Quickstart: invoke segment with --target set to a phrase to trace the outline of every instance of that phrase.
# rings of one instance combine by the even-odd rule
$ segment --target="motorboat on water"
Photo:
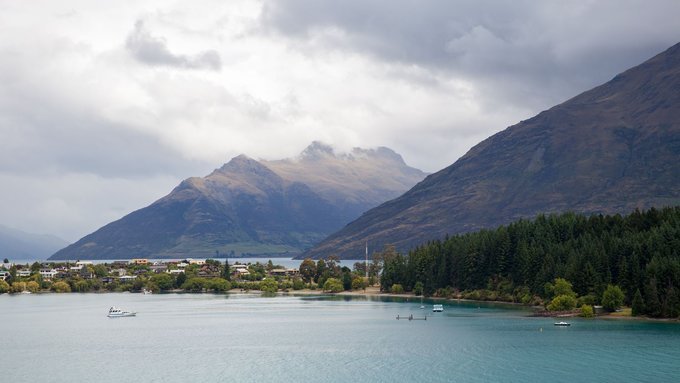
[[[114,306],[110,308],[107,316],[111,318],[114,317],[129,317],[136,316],[136,312],[125,311]]]
[[[433,307],[432,311],[435,312],[443,312],[443,305],[441,304],[434,304]]]
[[[554,323],[555,326],[567,327],[571,325],[570,323],[562,321]]]

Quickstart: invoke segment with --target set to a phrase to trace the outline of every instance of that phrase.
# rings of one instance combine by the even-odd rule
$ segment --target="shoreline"
[[[401,298],[409,299],[420,298],[442,302],[462,302],[479,303],[523,307],[536,313],[535,306],[528,306],[521,303],[514,302],[494,301],[482,301],[459,298],[452,298],[430,297],[417,296],[412,293],[403,293],[399,294],[389,293],[381,293],[378,287],[369,287],[365,290],[353,291],[345,291],[337,293],[331,293],[318,290],[305,289],[288,291],[279,291],[274,295],[279,296],[344,296],[355,297],[359,296],[370,297]],[[527,317],[542,318],[569,318],[611,320],[617,320],[646,321],[654,323],[680,323],[680,318],[655,318],[639,316],[629,316],[617,315],[613,313],[601,315],[597,315],[591,318],[581,318],[576,311],[568,314],[556,312],[554,315],[530,315]],[[263,294],[261,290],[243,290],[235,288],[222,293],[202,292],[191,292],[175,289],[151,295],[167,294]],[[115,293],[108,291],[92,291],[74,294],[101,294]],[[59,293],[51,291],[41,291],[33,294],[73,294],[75,292],[65,293]],[[18,293],[8,294],[8,296],[19,296],[24,294]],[[131,294],[143,294],[134,292],[120,292]]]

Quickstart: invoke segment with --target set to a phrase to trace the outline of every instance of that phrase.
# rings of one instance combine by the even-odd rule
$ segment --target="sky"
[[[33,233],[52,234],[71,242],[166,195],[184,178],[206,175],[239,154],[271,160],[296,156],[315,139],[334,146],[337,151],[385,146],[399,152],[408,164],[431,173],[450,165],[481,140],[606,81],[680,41],[679,1],[581,0],[577,1],[391,0],[274,0],[184,1],[0,0],[0,224]]]

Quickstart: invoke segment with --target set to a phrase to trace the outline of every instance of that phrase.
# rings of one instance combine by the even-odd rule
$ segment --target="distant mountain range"
[[[12,261],[31,259],[46,259],[56,251],[62,248],[68,244],[65,240],[51,235],[28,233],[4,226],[0,225],[0,260],[6,258]]]
[[[235,256],[252,255],[299,254],[357,217],[363,212],[385,201],[398,196],[424,178],[426,174],[405,164],[401,156],[387,148],[369,149],[356,148],[347,154],[336,154],[332,147],[315,141],[296,158],[274,161],[254,160],[242,154],[204,178],[190,178],[184,181],[169,194],[150,205],[105,226],[54,254],[50,259],[96,259],[214,257],[217,251],[223,255]]]
[[[366,241],[372,249],[379,250],[386,244],[393,244],[400,251],[446,235],[495,227],[522,218],[531,218],[540,213],[574,211],[588,214],[603,213],[630,213],[633,209],[677,205],[680,201],[680,43],[642,64],[618,75],[610,81],[494,135],[477,145],[452,165],[428,177],[403,195],[369,211],[300,257],[320,258],[333,254],[352,259],[362,255]]]

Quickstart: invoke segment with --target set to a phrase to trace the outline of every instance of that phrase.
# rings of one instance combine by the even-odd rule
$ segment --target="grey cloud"
[[[577,3],[521,1],[506,2],[470,0],[393,1],[387,0],[364,1],[360,0],[335,1],[331,0],[266,0],[262,20],[265,30],[274,31],[297,41],[304,47],[308,41],[320,41],[319,49],[344,49],[362,52],[379,60],[416,65],[457,77],[475,80],[491,103],[513,103],[519,106],[534,109],[552,105],[609,79],[622,70],[639,63],[677,42],[680,37],[680,26],[677,22],[680,6],[678,1],[630,2],[623,5],[614,0],[583,4]],[[325,39],[323,33],[334,29],[342,31],[342,38],[332,33]]]
[[[2,140],[0,144],[0,173],[32,174],[38,177],[51,173],[85,173],[98,174],[104,177],[127,177],[140,178],[164,174],[182,176],[191,175],[204,165],[184,158],[178,153],[159,142],[158,138],[85,111],[66,107],[57,100],[43,98],[40,93],[24,82],[13,85],[12,80],[0,74],[0,80],[12,88],[9,94],[0,93],[0,133]]]
[[[213,50],[208,50],[192,56],[191,55],[177,54],[171,52],[168,47],[165,38],[159,37],[154,37],[145,27],[143,21],[139,20],[135,23],[134,31],[128,36],[126,43],[126,47],[135,58],[141,62],[151,65],[169,66],[182,68],[197,69],[207,69],[217,71],[221,70],[221,58],[217,51]]]

